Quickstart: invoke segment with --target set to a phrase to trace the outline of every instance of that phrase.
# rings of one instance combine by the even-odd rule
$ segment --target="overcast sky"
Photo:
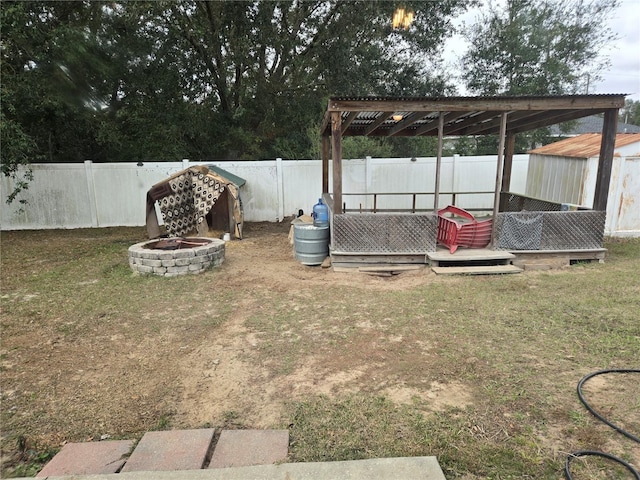
[[[620,0],[620,5],[611,16],[609,28],[620,37],[611,47],[604,52],[610,58],[611,66],[607,71],[602,73],[603,81],[591,85],[589,93],[606,94],[604,93],[627,94],[634,100],[640,101],[640,0]],[[467,44],[460,36],[454,36],[447,43],[445,50],[447,52],[446,61],[453,67],[456,59],[465,51]],[[458,22],[473,23],[478,15],[479,9],[473,9],[460,18]],[[466,94],[462,86],[458,86],[461,94]]]
[[[640,0],[621,0],[621,5],[614,13],[610,23],[610,28],[620,36],[609,53],[612,65],[608,72],[603,73],[604,81],[595,86],[595,93],[628,93],[633,100],[640,101]]]

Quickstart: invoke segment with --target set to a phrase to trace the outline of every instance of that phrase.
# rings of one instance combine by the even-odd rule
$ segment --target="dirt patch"
[[[414,388],[402,387],[389,388],[384,391],[394,402],[401,403],[412,403],[416,398],[426,404],[431,411],[443,411],[450,408],[454,408],[463,409],[469,406],[473,405],[473,396],[468,387],[458,383],[443,384],[439,382],[435,381],[430,384],[429,389],[423,390]]]
[[[249,285],[265,285],[278,291],[298,290],[302,288],[331,284],[351,287],[360,286],[368,288],[395,289],[399,290],[423,284],[431,277],[427,270],[411,271],[391,277],[381,277],[364,274],[341,273],[316,266],[305,266],[295,260],[293,248],[288,238],[289,226],[288,222],[276,223],[265,223],[250,224],[245,230],[245,238],[241,241],[233,241],[227,244],[224,269],[233,269],[234,275],[233,285],[241,287]]]
[[[241,417],[246,424],[258,428],[266,428],[281,422],[285,403],[307,395],[316,394],[334,395],[338,393],[355,392],[371,383],[370,364],[354,365],[351,357],[332,362],[322,350],[305,357],[303,365],[297,365],[290,373],[274,376],[269,364],[260,354],[261,334],[251,330],[244,324],[247,318],[262,314],[259,301],[248,299],[237,306],[231,316],[212,338],[203,341],[197,349],[185,357],[180,363],[182,394],[176,409],[176,422],[186,425],[217,423],[228,416]],[[427,270],[411,271],[392,277],[380,277],[359,273],[339,273],[319,267],[304,266],[295,260],[292,246],[287,239],[289,224],[249,224],[243,240],[228,243],[223,271],[231,273],[226,286],[246,290],[267,289],[270,294],[286,297],[296,291],[296,300],[291,303],[290,309],[296,313],[308,307],[303,300],[322,294],[321,289],[329,285],[384,290],[402,290],[424,284],[433,277]],[[357,324],[365,331],[371,326],[366,319]],[[310,324],[305,327],[317,331],[322,326]],[[402,342],[402,336],[391,337],[391,342]],[[291,335],[292,331],[282,331],[281,336]],[[399,395],[398,402],[404,401]]]

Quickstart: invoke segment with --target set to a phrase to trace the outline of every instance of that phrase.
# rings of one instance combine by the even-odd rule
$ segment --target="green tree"
[[[89,43],[76,34],[75,25],[79,24],[88,25],[96,7],[88,4],[33,2],[3,2],[0,6],[0,23],[2,27],[2,40],[0,44],[0,67],[2,72],[0,125],[1,141],[0,156],[3,174],[14,178],[16,188],[8,196],[8,203],[12,202],[23,189],[27,188],[31,177],[31,170],[19,168],[35,161],[51,161],[60,153],[71,160],[82,159],[84,151],[84,146],[91,143],[83,101],[70,87],[68,66],[73,58],[86,69],[91,69],[90,62],[79,61]]]
[[[310,149],[306,127],[319,122],[328,95],[397,95],[446,93],[444,80],[431,74],[438,62],[438,48],[442,43],[451,16],[466,7],[465,3],[458,0],[444,2],[415,2],[416,20],[410,30],[403,33],[391,31],[390,18],[395,6],[394,2],[344,1],[178,2],[158,4],[151,22],[164,25],[176,39],[190,63],[183,68],[196,79],[190,100],[201,102],[213,111],[215,123],[225,125],[228,135],[221,135],[220,153],[238,148],[240,157],[282,156],[283,151],[291,155],[304,156]]]
[[[589,83],[597,80],[600,74],[608,65],[608,59],[601,54],[603,48],[616,37],[608,28],[606,20],[618,5],[617,0],[569,0],[560,2],[553,0],[508,0],[504,9],[492,3],[468,31],[467,38],[472,45],[462,58],[463,77],[470,92],[482,95],[551,95],[585,93]],[[517,142],[519,151],[548,140],[548,131],[541,129],[525,139],[520,138]]]
[[[626,99],[624,108],[620,109],[619,121],[633,125],[640,126],[640,101],[635,101],[631,99]]]
[[[102,54],[91,33],[100,14],[100,5],[87,2],[3,2],[0,9],[3,34],[1,59],[2,75],[2,109],[3,121],[16,126],[5,133],[2,144],[12,148],[2,149],[2,161],[4,168],[30,161],[80,161],[91,157],[96,128],[93,114],[101,103],[97,89],[108,66],[108,59]],[[13,148],[14,145],[30,146],[28,150],[24,148]]]
[[[464,0],[405,3],[416,11],[416,20],[407,31],[393,31],[389,22],[397,3],[390,1],[229,1],[166,0],[133,2],[49,1],[2,2],[2,109],[3,173],[22,163],[37,162],[164,160],[180,158],[209,159],[305,157],[317,149],[307,131],[318,127],[329,95],[417,95],[444,94],[452,90],[443,76],[437,74],[441,43],[451,28],[450,19],[470,5]]]
[[[561,2],[550,0],[507,0],[506,8],[501,9],[493,4],[470,29],[467,36],[472,45],[462,59],[467,88],[472,92],[487,95],[541,95],[586,93],[588,83],[597,80],[599,74],[608,64],[608,60],[601,55],[602,49],[616,37],[608,28],[607,19],[619,3],[615,0],[569,0]]]

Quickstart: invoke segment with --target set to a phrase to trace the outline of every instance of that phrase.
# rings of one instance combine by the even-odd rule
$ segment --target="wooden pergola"
[[[322,182],[323,194],[329,194],[329,157],[331,152],[333,176],[333,214],[343,214],[342,187],[342,136],[434,136],[438,137],[437,162],[434,196],[434,212],[438,207],[443,139],[448,136],[498,135],[499,143],[494,208],[494,216],[498,213],[500,193],[509,191],[516,134],[596,114],[604,114],[604,120],[594,204],[593,210],[606,211],[619,108],[624,106],[625,94],[601,95],[462,97],[410,97],[406,98],[376,97],[331,97],[321,126],[322,144]]]

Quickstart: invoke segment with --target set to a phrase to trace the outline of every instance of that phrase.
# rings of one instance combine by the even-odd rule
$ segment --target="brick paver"
[[[126,457],[135,442],[131,440],[120,440],[116,441],[89,442],[83,443],[67,443],[61,450],[37,475],[37,477],[72,475],[103,474],[117,473],[125,462]]]
[[[169,471],[202,469],[213,439],[214,429],[198,429],[194,430],[160,431],[148,432],[143,436],[123,468],[121,472],[144,471]]]
[[[289,434],[288,430],[223,430],[217,443],[208,468],[218,468],[272,464],[278,462],[285,461],[288,453]]]

